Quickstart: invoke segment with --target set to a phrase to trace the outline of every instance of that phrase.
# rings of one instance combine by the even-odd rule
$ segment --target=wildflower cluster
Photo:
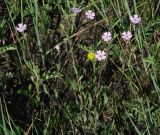
[[[98,60],[99,61],[105,60],[106,58],[106,53],[104,51],[100,50],[97,50],[99,51],[95,51],[97,52],[95,53],[92,52],[88,53],[88,58],[89,60],[93,60],[94,58]]]
[[[99,61],[105,60],[106,59],[106,55],[104,51],[100,50],[98,50],[95,54],[92,52],[88,53],[88,58],[89,60],[93,60],[94,58],[98,60]],[[129,31],[125,31],[124,33],[123,31],[121,36],[123,40],[127,42],[128,40],[129,42],[132,37],[133,36],[131,32]],[[112,36],[111,32],[107,31],[102,34],[102,39],[104,42],[108,42],[112,40]],[[129,18],[131,22],[131,23],[135,24],[139,24],[141,22],[141,18],[137,15],[132,15],[134,16],[130,16]],[[17,28],[16,26],[16,30],[21,33],[22,33],[27,29],[27,25],[22,23],[20,23],[19,23]],[[95,12],[91,11],[93,10],[89,10],[85,12],[86,18],[92,20],[95,18]],[[75,14],[77,14],[81,12],[81,9],[79,8],[73,7],[72,9],[71,7],[71,12]],[[59,52],[60,51],[60,47],[58,46],[53,47]]]

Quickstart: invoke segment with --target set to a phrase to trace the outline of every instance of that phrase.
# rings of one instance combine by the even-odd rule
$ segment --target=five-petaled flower
[[[22,33],[27,29],[27,25],[22,23],[18,24],[18,27],[16,27],[16,30],[21,33]]]
[[[93,20],[95,17],[95,13],[91,10],[89,10],[85,12],[86,17],[91,20]]]
[[[102,35],[102,39],[106,42],[110,41],[112,38],[112,34],[109,32],[104,32]]]
[[[76,14],[81,12],[81,9],[79,8],[74,7],[72,8],[71,9],[72,13]]]
[[[105,60],[106,59],[106,55],[104,51],[100,50],[98,50],[95,55],[95,58],[99,61]]]
[[[141,22],[141,18],[137,15],[134,15],[129,17],[130,21],[134,24],[139,24]]]
[[[122,37],[125,41],[129,41],[132,37],[132,33],[129,31],[125,32],[122,33]]]

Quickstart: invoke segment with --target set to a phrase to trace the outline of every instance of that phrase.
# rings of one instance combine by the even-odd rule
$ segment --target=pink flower
[[[17,29],[16,30],[21,33],[22,33],[26,30],[27,26],[26,24],[21,23],[17,25],[19,26],[15,28]]]
[[[72,13],[76,14],[81,12],[81,9],[79,8],[74,7],[72,8],[71,9]]]
[[[93,11],[89,10],[85,12],[86,17],[91,20],[93,20],[95,17],[95,13]]]
[[[130,21],[134,24],[139,24],[141,22],[141,18],[137,15],[134,15],[129,17]]]
[[[132,33],[129,31],[125,32],[122,33],[122,37],[125,41],[129,41],[132,37]]]
[[[102,60],[106,59],[106,55],[104,51],[98,50],[95,55],[95,57],[98,61],[102,61]]]
[[[112,34],[109,32],[104,32],[102,35],[102,39],[106,42],[110,41],[112,38]]]

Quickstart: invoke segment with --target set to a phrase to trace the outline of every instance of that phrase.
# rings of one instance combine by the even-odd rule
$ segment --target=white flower
[[[112,38],[112,34],[109,32],[104,32],[102,35],[102,39],[106,42],[110,41]]]
[[[139,24],[141,22],[141,18],[137,15],[132,15],[134,16],[130,16],[130,18],[129,18],[132,23],[135,24]]]
[[[95,58],[99,61],[105,60],[106,59],[106,55],[104,51],[98,50],[95,55]]]
[[[56,45],[54,48],[58,51],[59,54],[60,51],[60,45]]]
[[[132,33],[129,31],[125,32],[122,33],[122,38],[126,41],[130,40],[132,37]]]
[[[16,30],[21,33],[22,33],[26,30],[27,26],[26,24],[21,23],[17,25],[19,26],[15,28],[17,29]]]
[[[93,20],[95,17],[95,13],[93,11],[89,10],[85,12],[86,17],[91,20]]]
[[[71,9],[72,13],[76,14],[81,12],[81,9],[79,8],[74,7],[72,8]]]

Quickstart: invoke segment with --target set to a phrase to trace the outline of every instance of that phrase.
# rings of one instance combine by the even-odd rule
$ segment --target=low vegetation
[[[160,0],[74,0],[3,0],[0,4],[0,116],[0,135],[88,135],[160,135],[160,33]]]

